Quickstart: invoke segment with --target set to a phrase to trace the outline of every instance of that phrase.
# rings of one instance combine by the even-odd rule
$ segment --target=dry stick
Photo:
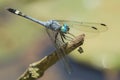
[[[45,71],[46,70],[51,66],[56,63],[59,59],[57,56],[56,51],[53,52],[53,53],[47,56],[46,56],[39,61],[36,62],[29,65],[28,69],[17,79],[20,80],[35,80],[43,76],[43,75]],[[68,43],[67,46],[61,46],[61,48],[64,48],[67,56],[67,54],[68,54],[75,49],[83,44],[85,35],[83,34],[78,36],[74,39],[74,40]]]

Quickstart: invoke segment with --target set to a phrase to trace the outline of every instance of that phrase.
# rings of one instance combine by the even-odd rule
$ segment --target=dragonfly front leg
[[[60,34],[61,38],[63,43],[64,43],[64,47],[66,47],[68,43],[67,41],[67,43],[63,40],[66,39],[65,35],[61,33]]]

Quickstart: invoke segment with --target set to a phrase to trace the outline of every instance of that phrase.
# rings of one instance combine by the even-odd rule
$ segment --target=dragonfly
[[[76,36],[72,33],[79,34],[80,34],[80,31],[82,31],[96,33],[103,32],[107,30],[108,29],[106,24],[102,23],[98,23],[84,22],[75,21],[65,20],[52,20],[44,21],[38,20],[25,14],[20,11],[16,9],[10,8],[7,9],[7,10],[12,13],[25,18],[41,25],[45,27],[46,29],[46,31],[52,42],[56,49],[57,54],[58,58],[62,59],[60,58],[62,58],[63,63],[66,68],[68,73],[71,73],[70,64],[69,66],[68,61],[65,54],[65,50],[63,48],[61,49],[59,48],[67,42],[73,40],[75,37]]]

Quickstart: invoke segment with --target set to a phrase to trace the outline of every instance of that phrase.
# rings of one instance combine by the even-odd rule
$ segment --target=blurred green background
[[[19,17],[8,12],[6,9],[10,7],[13,8],[17,9],[31,16],[44,21],[53,19],[70,20],[80,21],[87,22],[101,22],[107,24],[108,29],[105,33],[101,33],[97,36],[89,39],[86,38],[83,46],[82,46],[84,50],[84,53],[80,55],[77,51],[74,51],[74,52],[70,54],[70,58],[77,63],[82,63],[82,65],[86,65],[91,67],[102,72],[103,72],[104,79],[96,78],[94,80],[119,80],[120,78],[118,78],[120,67],[120,60],[119,62],[120,54],[120,47],[119,43],[120,39],[119,32],[120,34],[120,23],[119,25],[120,17],[120,1],[118,0],[0,0],[0,76],[1,80],[14,80],[21,75],[28,66],[31,63],[36,61],[49,54],[50,50],[52,53],[52,45],[43,27],[37,24],[20,17]],[[67,80],[67,78],[62,79],[62,73],[56,65],[49,69],[41,80]],[[81,79],[78,75],[78,79],[72,79],[76,80],[80,80]],[[57,72],[58,76],[54,76]],[[53,74],[50,74],[52,70]],[[83,78],[82,80],[88,80]],[[93,79],[88,78],[91,80]]]

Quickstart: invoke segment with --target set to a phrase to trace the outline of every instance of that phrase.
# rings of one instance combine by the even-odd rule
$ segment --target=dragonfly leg
[[[55,44],[56,42],[58,34],[58,31],[55,35]]]
[[[65,35],[64,38],[69,41],[73,40],[73,38],[69,36]]]
[[[60,34],[61,38],[64,43],[66,42],[64,40],[65,36],[65,35],[61,33]]]
[[[67,33],[70,35],[75,38],[75,37],[76,36],[71,33]]]

